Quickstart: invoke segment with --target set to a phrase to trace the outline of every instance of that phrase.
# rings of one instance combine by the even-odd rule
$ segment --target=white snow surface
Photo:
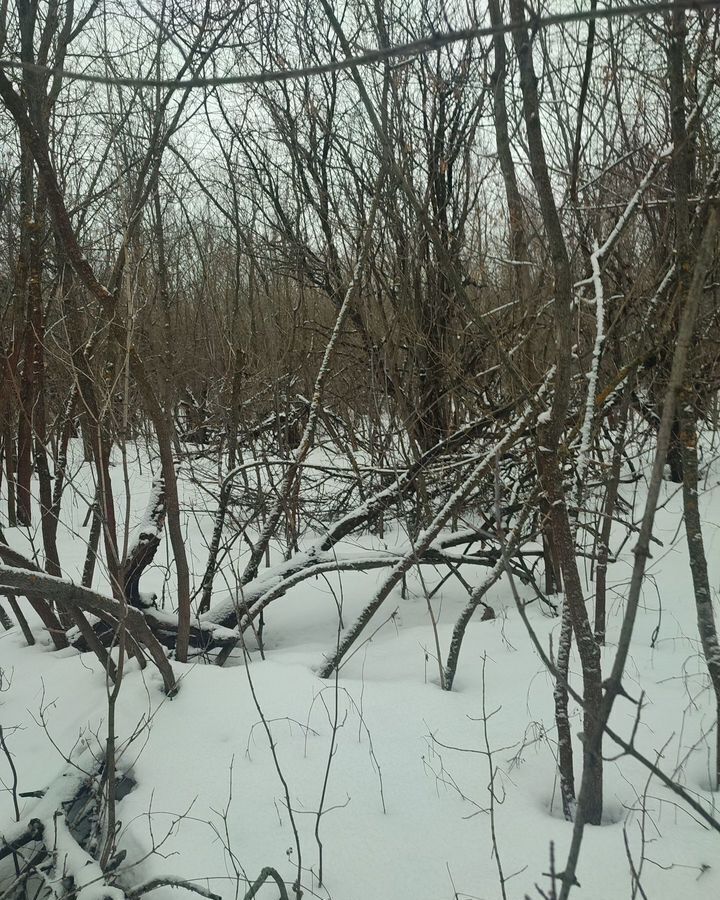
[[[558,871],[564,867],[573,827],[562,818],[556,773],[552,681],[535,652],[504,579],[486,597],[497,613],[495,620],[470,623],[453,692],[440,691],[434,641],[421,579],[410,576],[405,598],[396,589],[365,633],[374,635],[348,661],[337,680],[321,681],[315,671],[338,639],[338,604],[348,627],[386,573],[381,569],[367,573],[347,572],[301,583],[266,610],[265,659],[251,646],[246,666],[240,654],[223,669],[196,661],[174,667],[181,688],[174,699],[165,698],[157,671],[128,662],[118,702],[116,727],[122,749],[120,768],[131,770],[138,786],[118,804],[119,846],[128,849],[122,878],[126,888],[163,874],[189,879],[229,899],[242,895],[264,866],[275,866],[290,886],[296,876],[297,851],[282,786],[250,684],[271,731],[300,837],[305,895],[345,900],[492,900],[502,897],[491,837],[489,773],[482,717],[488,716],[488,740],[496,773],[495,830],[508,898],[541,897],[535,886],[548,890],[549,848],[553,841]],[[637,747],[717,815],[720,795],[709,790],[715,726],[714,704],[698,637],[677,485],[664,484],[649,571],[624,684],[630,696],[646,698],[636,736]],[[680,800],[606,739],[605,824],[586,830],[572,896],[583,900],[634,897],[625,841],[640,873],[647,898],[699,900],[720,896],[720,834],[705,827]],[[26,647],[19,628],[0,633],[0,719],[18,774],[20,792],[47,787],[81,737],[106,729],[107,689],[104,673],[91,655],[54,651],[33,618],[38,645]],[[79,580],[89,526],[81,527],[93,490],[89,475],[78,459],[64,503],[59,552],[68,577]],[[181,484],[188,552],[199,584],[212,529],[212,506],[205,492],[184,478]],[[603,671],[610,672],[632,563],[632,540],[609,570],[608,644],[603,650]],[[715,601],[720,580],[720,493],[717,466],[707,476],[700,502]],[[452,627],[468,596],[459,582],[451,578],[432,601],[443,655],[447,653]],[[156,461],[145,452],[132,463],[131,530],[144,513]],[[170,614],[174,587],[164,538],[154,566],[141,580]],[[0,754],[0,835],[14,834],[8,761]],[[543,646],[557,645],[560,623],[535,602],[528,610]],[[394,531],[381,540],[366,535],[342,544],[342,551],[403,548],[404,535]],[[216,582],[218,600],[230,590],[244,562],[236,545]],[[632,733],[637,707],[620,697],[610,724],[626,738]],[[6,539],[25,554],[42,545],[38,529],[5,529]],[[323,846],[324,884],[317,884],[316,818],[332,747],[327,794],[318,832]],[[422,577],[428,590],[447,572],[423,567]],[[44,800],[20,799],[22,817],[31,817]],[[474,585],[486,575],[483,568],[465,567],[462,573]],[[583,729],[580,710],[571,704],[573,733]],[[153,900],[179,896],[167,886],[154,891]],[[277,897],[277,888],[268,884],[257,895],[262,900]],[[579,660],[572,656],[572,681],[580,689]],[[576,778],[579,783],[582,745],[576,739]],[[625,533],[619,526],[610,543],[616,551]],[[120,499],[123,472],[113,468]],[[97,896],[88,879],[84,900]],[[108,589],[100,572],[93,587]],[[645,500],[639,488],[635,516]]]

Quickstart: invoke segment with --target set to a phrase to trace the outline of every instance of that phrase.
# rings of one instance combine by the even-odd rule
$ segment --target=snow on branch
[[[167,876],[154,878],[130,890],[125,893],[126,900],[138,900],[146,894],[161,887],[178,887],[198,894],[210,900],[221,900],[221,896],[193,882],[174,876]]]
[[[530,399],[523,414],[507,427],[504,433],[488,450],[459,487],[454,491],[436,514],[431,522],[419,535],[413,548],[396,564],[380,586],[374,597],[340,642],[337,648],[320,669],[320,677],[327,678],[338,668],[347,652],[393,589],[434,542],[449,519],[467,498],[478,482],[494,463],[497,455],[505,452],[537,417],[536,408],[547,391],[555,372],[554,365],[546,375],[540,387]]]
[[[605,308],[604,291],[600,266],[600,249],[596,243],[591,259],[596,308],[596,330],[594,346],[590,370],[588,374],[588,385],[586,397],[584,420],[581,430],[581,440],[577,463],[577,479],[581,490],[586,467],[588,454],[592,439],[592,427],[598,379],[598,374],[604,341],[604,330]]]
[[[141,612],[128,604],[122,603],[64,579],[28,568],[0,565],[0,592],[21,593],[30,596],[40,596],[70,609],[74,608],[95,614],[106,621],[122,623],[137,643],[145,647],[161,673],[166,693],[173,694],[177,687],[170,663]]]
[[[594,250],[590,258],[592,273],[589,278],[577,283],[576,288],[592,284],[594,291],[596,326],[594,346],[590,369],[587,376],[588,383],[577,468],[577,479],[581,489],[592,438],[593,417],[598,380],[598,375],[604,340],[605,302],[601,264],[610,253],[619,239],[639,205],[646,191],[664,164],[671,158],[673,147],[669,145],[661,150],[643,177],[636,191],[628,202],[602,245],[595,242]]]
[[[139,581],[143,572],[151,563],[160,544],[167,510],[164,478],[161,473],[153,480],[147,507],[143,519],[137,528],[129,550],[123,573],[123,586],[125,595],[129,603],[140,608],[154,606],[154,597],[146,600],[139,591]]]
[[[203,628],[220,625],[229,628],[236,624],[238,610],[245,612],[254,610],[256,604],[261,603],[265,606],[271,593],[275,600],[294,584],[305,579],[300,573],[310,567],[331,562],[336,566],[339,561],[336,552],[331,552],[339,542],[358,529],[365,526],[409,492],[419,476],[441,455],[459,448],[481,435],[486,435],[493,425],[511,415],[517,409],[514,403],[497,411],[492,415],[467,423],[451,435],[427,450],[419,459],[401,473],[388,485],[330,524],[325,531],[308,549],[277,565],[260,571],[252,580],[242,586],[239,596],[229,595],[213,605],[211,609],[199,616],[198,625]]]
[[[86,739],[65,766],[50,783],[27,817],[0,832],[0,859],[22,846],[33,845],[36,849],[16,876],[18,886],[40,872],[47,884],[59,883],[62,887],[61,897],[68,891],[77,900],[125,900],[124,891],[108,882],[108,876],[97,862],[76,840],[68,823],[66,810],[70,809],[75,799],[98,779],[103,757],[102,749]]]

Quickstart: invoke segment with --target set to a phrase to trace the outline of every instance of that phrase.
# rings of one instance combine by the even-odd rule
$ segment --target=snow
[[[596,331],[590,370],[587,374],[588,383],[584,416],[581,431],[581,438],[577,461],[577,478],[581,492],[588,461],[588,453],[591,445],[593,418],[598,379],[598,370],[600,365],[605,333],[604,325],[605,311],[604,289],[600,264],[604,248],[600,248],[595,242],[594,251],[591,256],[592,280],[595,294],[596,314]],[[604,246],[608,246],[610,237]]]
[[[163,476],[159,473],[152,482],[145,512],[136,529],[134,538],[130,542],[130,547],[134,547],[140,540],[152,538],[161,534],[164,517],[159,515],[164,505],[164,492],[165,488]]]
[[[364,574],[353,570],[304,581],[266,609],[265,661],[251,641],[223,669],[197,661],[173,665],[181,686],[176,698],[166,698],[157,672],[128,661],[115,715],[121,768],[130,769],[138,786],[118,803],[119,845],[129,852],[119,871],[121,888],[163,876],[187,879],[228,899],[242,895],[266,865],[276,867],[290,887],[297,874],[297,851],[282,781],[272,757],[262,717],[269,726],[299,835],[305,895],[353,900],[499,898],[501,894],[493,852],[483,716],[496,773],[494,823],[508,898],[539,897],[534,885],[547,889],[551,841],[558,869],[563,867],[573,826],[562,819],[556,778],[552,682],[532,646],[504,578],[485,597],[497,618],[470,623],[452,693],[440,691],[434,641],[423,587],[415,571],[408,578],[405,598],[396,587],[371,639],[345,661],[338,679],[320,680],[315,672],[338,639],[338,606],[348,627],[387,575],[381,568]],[[714,702],[701,654],[681,519],[681,496],[666,483],[654,535],[664,543],[654,550],[624,684],[631,697],[645,696],[636,745],[710,810],[717,811],[719,797],[708,790],[713,759]],[[653,899],[703,900],[720,895],[719,836],[701,825],[677,798],[607,740],[605,825],[586,830],[578,870],[578,900],[632,896],[626,841],[637,869],[644,846],[643,889]],[[92,655],[52,651],[45,635],[30,649],[16,628],[0,634],[0,718],[23,792],[47,787],[73,751],[87,754],[103,740],[107,719],[107,683]],[[74,494],[68,494],[59,541],[65,576],[78,581],[84,554],[82,522],[89,475],[75,458]],[[180,485],[188,552],[199,584],[213,521],[203,491],[182,477]],[[632,560],[631,542],[627,542],[609,572],[608,646],[602,650],[604,672],[610,671]],[[710,471],[700,500],[713,589],[720,579],[720,495],[717,471]],[[458,580],[450,579],[432,601],[441,648],[447,652],[454,622],[468,600]],[[401,556],[408,542],[400,531],[386,532],[384,542],[367,534],[339,544],[338,554],[362,556],[374,549]],[[155,461],[150,452],[132,461],[133,524],[143,516]],[[155,564],[143,578],[143,587],[166,599],[166,618],[174,588],[164,539]],[[72,860],[75,871],[85,872],[78,895],[84,900],[121,896],[98,883],[95,863],[84,857]],[[536,601],[526,610],[543,646],[557,646],[560,622]],[[637,707],[622,697],[615,707],[610,725],[626,738],[632,733]],[[51,816],[57,797],[19,798],[22,816]],[[5,529],[6,539],[28,557],[41,542],[28,531]],[[0,833],[10,840],[15,819],[9,791],[0,790]],[[324,885],[317,884],[318,846],[314,832],[329,758],[329,779],[318,832],[323,845]],[[57,832],[60,852],[80,854],[61,829]],[[180,896],[176,887],[155,889],[152,900]],[[429,590],[441,577],[426,566],[421,574]],[[580,709],[571,704],[573,734],[582,729]],[[0,779],[9,787],[10,769],[0,753]],[[463,569],[472,585],[484,579],[485,571]],[[580,685],[579,661],[573,655],[570,676]],[[258,897],[277,897],[277,889],[267,884]],[[622,538],[619,527],[610,541],[615,552]],[[576,738],[577,776],[582,747]]]

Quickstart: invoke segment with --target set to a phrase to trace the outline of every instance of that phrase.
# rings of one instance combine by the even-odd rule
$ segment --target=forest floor
[[[338,640],[338,609],[349,626],[370,597],[382,571],[336,575],[303,583],[267,609],[263,661],[255,645],[220,668],[197,661],[173,665],[182,685],[176,698],[165,698],[157,671],[128,662],[118,701],[116,729],[123,747],[121,766],[131,769],[137,786],[118,803],[119,846],[128,850],[121,881],[128,885],[166,874],[194,881],[229,900],[242,896],[264,866],[274,866],[291,885],[301,864],[304,895],[350,900],[453,900],[540,897],[535,885],[548,890],[551,843],[558,870],[563,869],[573,827],[562,818],[556,774],[552,682],[533,646],[504,579],[486,597],[497,618],[470,623],[453,692],[441,691],[426,594],[443,575],[427,567],[408,580],[406,595],[394,592],[367,631],[371,634],[333,680],[321,681],[315,671]],[[627,670],[626,689],[633,698],[645,695],[635,745],[709,809],[718,812],[720,796],[709,791],[715,706],[698,640],[678,486],[666,482],[654,533],[663,546],[655,543]],[[586,829],[574,895],[581,900],[632,898],[703,900],[720,896],[720,835],[708,829],[676,796],[606,739],[605,825]],[[107,713],[106,675],[91,655],[52,651],[44,635],[29,649],[16,628],[0,634],[0,720],[17,770],[19,791],[35,791],[51,782],[83,735],[104,732]],[[79,465],[64,502],[59,554],[67,576],[79,580],[89,526],[82,526],[93,491],[86,469]],[[182,481],[188,550],[199,582],[212,528],[212,506],[202,485]],[[720,588],[720,467],[715,464],[706,478],[701,505],[713,590]],[[630,538],[610,570],[608,637],[602,664],[609,671],[623,611],[634,542]],[[432,601],[443,656],[467,593],[451,578]],[[150,488],[150,465],[144,453],[130,460],[131,523],[140,521]],[[154,566],[143,578],[142,588],[170,601],[174,590],[164,540]],[[538,600],[528,607],[530,622],[545,648],[557,647],[559,623]],[[8,761],[0,755],[0,830],[14,819]],[[628,738],[638,708],[620,697],[613,712],[612,727]],[[40,531],[15,528],[5,532],[12,545],[27,554],[41,546]],[[361,539],[365,548],[401,545],[401,532]],[[630,486],[623,495],[634,504],[635,521],[642,514],[643,491]],[[230,590],[237,544],[224,568],[227,586],[217,582],[218,594]],[[117,497],[123,497],[122,466],[113,468]],[[571,706],[572,733],[582,731],[580,710]],[[277,888],[266,884],[257,897],[277,898]],[[464,570],[473,584],[483,577],[484,569]],[[21,799],[22,813],[29,816],[36,798]],[[577,658],[572,659],[572,683],[581,684]],[[611,544],[614,552],[624,536],[619,526]],[[317,883],[321,842],[324,884]],[[580,740],[576,739],[576,778],[580,767]],[[167,886],[154,892],[154,900],[172,892]],[[640,874],[641,890],[633,887],[633,869]]]

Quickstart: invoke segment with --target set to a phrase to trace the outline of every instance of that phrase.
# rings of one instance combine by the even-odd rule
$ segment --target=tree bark
[[[536,76],[533,63],[531,39],[524,27],[514,30],[514,43],[519,66],[524,116],[533,181],[539,202],[553,266],[555,296],[554,307],[555,316],[556,368],[555,389],[549,426],[538,429],[539,449],[539,474],[549,507],[554,547],[564,584],[565,598],[576,639],[583,673],[584,727],[583,778],[585,789],[581,798],[583,817],[591,824],[600,824],[602,816],[603,782],[601,735],[596,733],[602,700],[600,652],[591,629],[576,560],[574,540],[568,513],[559,454],[569,405],[572,361],[572,282],[568,255],[562,228],[554,198],[545,151]],[[516,22],[524,21],[525,9],[522,0],[510,0],[511,17]]]
[[[562,616],[557,659],[557,674],[553,694],[557,735],[558,759],[558,769],[560,780],[560,789],[563,813],[566,820],[572,821],[574,813],[575,793],[574,764],[572,742],[568,710],[569,700],[568,688],[569,664],[572,641],[572,622],[569,605],[565,599],[562,608]]]
[[[713,607],[712,593],[708,573],[698,498],[698,465],[697,434],[694,408],[690,394],[687,390],[681,417],[682,428],[681,435],[683,450],[683,501],[685,526],[694,592],[698,630],[705,660],[715,697],[716,711],[715,751],[714,790],[720,789],[720,648]]]

